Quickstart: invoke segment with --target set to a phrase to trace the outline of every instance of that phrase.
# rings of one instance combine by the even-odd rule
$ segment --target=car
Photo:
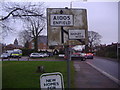
[[[43,57],[47,57],[50,56],[46,53],[31,53],[30,56],[32,58],[38,58]]]
[[[39,57],[47,57],[47,54],[43,53],[39,53]]]
[[[45,53],[43,53],[44,57],[49,57],[49,54]]]
[[[31,53],[30,56],[32,58],[36,58],[40,57],[40,54],[38,53]]]
[[[65,54],[59,54],[58,57],[63,58],[65,57]]]
[[[2,53],[0,57],[4,59],[5,59],[9,58],[9,54],[7,53]]]
[[[86,54],[85,53],[77,52],[76,53],[72,53],[71,56],[71,58],[75,59],[73,58],[79,59],[83,61],[87,60],[86,59]]]
[[[11,53],[11,57],[14,58],[21,58],[21,53],[17,51],[15,51]]]
[[[94,56],[93,53],[86,53],[86,58],[89,59],[93,59]]]

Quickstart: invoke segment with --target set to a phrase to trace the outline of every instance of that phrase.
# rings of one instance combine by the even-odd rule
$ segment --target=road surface
[[[113,60],[105,58],[98,57],[94,57],[94,59],[90,59],[86,60],[86,63],[97,69],[99,71],[103,73],[103,74],[107,76],[114,81],[118,83],[119,83],[120,78],[118,69],[119,63],[118,64],[117,60]]]

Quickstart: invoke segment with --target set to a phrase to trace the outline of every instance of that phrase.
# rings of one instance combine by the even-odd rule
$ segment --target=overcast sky
[[[72,8],[86,8],[87,10],[88,27],[88,30],[91,31],[91,30],[97,32],[101,35],[102,35],[101,43],[104,44],[111,44],[113,42],[117,42],[118,40],[118,2],[84,2],[76,1],[72,0],[72,2],[65,0],[66,1],[61,0],[64,2],[45,2],[46,7],[51,8],[63,8],[67,7],[70,8],[70,3],[72,6]],[[9,35],[4,41],[4,43],[11,44],[9,43],[13,43],[14,40],[17,36],[17,34],[12,34],[14,35]],[[113,1],[114,1],[114,0],[110,0]],[[116,1],[118,0],[115,0]]]

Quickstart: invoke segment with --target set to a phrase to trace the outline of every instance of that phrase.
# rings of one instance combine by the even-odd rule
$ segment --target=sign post
[[[56,73],[46,73],[41,75],[40,78],[40,83],[41,89],[46,90],[46,89],[49,90],[58,90],[56,89],[63,90],[64,88],[64,83],[62,74],[58,72],[54,72]]]
[[[62,45],[66,46],[67,58],[67,73],[68,87],[66,88],[70,88],[70,69],[71,53],[71,49],[70,45],[74,44],[75,45],[85,45],[86,43],[86,46],[88,41],[88,37],[87,33],[88,35],[87,24],[87,13],[86,9],[76,9],[60,8],[48,8],[47,11],[47,23],[48,39],[48,45],[51,46],[58,45]]]
[[[48,44],[49,46],[58,45],[69,45],[67,44],[72,45],[72,44],[77,45],[82,45],[86,44],[87,46],[88,38],[87,39],[88,35],[86,34],[88,34],[87,19],[87,13],[86,9],[76,9],[60,8],[47,8],[47,24],[48,40]],[[84,32],[84,39],[83,37],[81,41],[79,37],[78,39],[80,40],[72,39],[73,40],[69,39],[69,31],[77,32],[76,31],[78,30],[79,33],[79,30]],[[81,33],[82,35],[82,32]]]

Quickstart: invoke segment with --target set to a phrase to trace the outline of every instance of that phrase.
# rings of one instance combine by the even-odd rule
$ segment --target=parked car
[[[65,57],[65,54],[59,54],[58,57],[63,58]]]
[[[39,57],[47,57],[47,54],[43,53],[39,53]]]
[[[7,53],[2,53],[0,57],[4,59],[8,58],[9,56],[9,54]]]
[[[44,57],[49,57],[49,54],[47,53],[43,53]]]
[[[88,59],[93,59],[94,55],[91,53],[86,53],[87,60]]]
[[[31,53],[30,56],[32,58],[36,58],[43,57],[47,57],[50,56],[46,53]]]
[[[15,51],[11,53],[11,57],[14,58],[21,58],[21,53],[17,51]]]
[[[75,59],[73,58],[79,59],[83,61],[87,60],[86,59],[86,54],[85,53],[77,52],[76,53],[72,53],[71,58],[72,60],[72,58]]]
[[[35,58],[40,57],[39,53],[31,53],[30,56],[31,58]]]

